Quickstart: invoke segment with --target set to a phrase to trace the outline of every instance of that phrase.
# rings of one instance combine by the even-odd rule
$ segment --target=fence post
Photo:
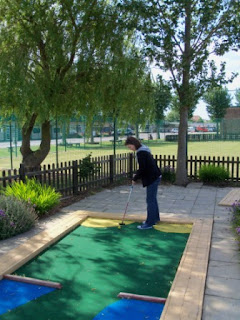
[[[73,169],[72,174],[73,193],[75,196],[78,192],[78,172],[77,161],[75,160],[76,161],[72,161],[72,165]]]
[[[110,155],[110,183],[113,183],[114,179],[114,162],[115,158],[114,155]]]
[[[21,163],[20,166],[19,171],[19,175],[20,181],[26,182],[25,181],[25,169],[24,164]]]
[[[129,155],[129,172],[128,175],[129,173],[129,178],[132,179],[133,177],[133,154],[131,153],[127,154]]]
[[[6,171],[4,169],[2,172],[3,183],[3,187],[6,188],[6,178],[5,180],[6,175]]]

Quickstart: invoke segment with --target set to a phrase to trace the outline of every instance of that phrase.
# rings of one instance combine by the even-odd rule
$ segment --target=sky
[[[210,58],[215,61],[216,65],[220,68],[220,63],[225,61],[226,63],[226,78],[230,78],[232,72],[238,72],[239,74],[234,80],[233,82],[226,85],[226,86],[229,91],[229,92],[233,98],[232,101],[233,105],[235,102],[234,98],[235,90],[239,88],[240,88],[240,52],[238,52],[232,51],[220,57],[216,56],[211,56]],[[197,115],[206,120],[210,119],[206,110],[206,105],[203,101],[199,101],[195,111],[194,110],[194,115]],[[157,68],[153,68],[152,70],[153,76],[156,76],[159,72]],[[167,80],[166,77],[165,80]]]

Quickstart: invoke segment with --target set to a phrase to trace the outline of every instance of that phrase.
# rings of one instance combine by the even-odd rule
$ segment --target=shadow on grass
[[[120,228],[115,227],[107,228],[97,228],[79,227],[36,258],[18,270],[17,274],[53,281],[62,282],[63,288],[24,305],[2,316],[3,320],[9,319],[13,320],[17,319],[32,320],[34,315],[34,320],[76,319],[91,320],[106,306],[118,300],[117,294],[122,291],[131,293],[163,297],[167,297],[172,282],[188,238],[188,234],[163,233],[153,229],[144,231],[136,229],[137,223]]]

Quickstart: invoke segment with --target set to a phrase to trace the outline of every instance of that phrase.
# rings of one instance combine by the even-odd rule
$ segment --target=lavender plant
[[[240,201],[235,201],[232,205],[231,209],[232,213],[232,225],[235,232],[239,240],[240,240]]]
[[[37,219],[37,216],[33,207],[27,203],[18,199],[14,197],[9,197],[1,195],[0,198],[0,240],[2,240],[16,235],[22,233],[31,229]]]
[[[173,167],[169,166],[165,166],[164,168],[161,168],[162,176],[162,181],[167,182],[174,183],[176,178],[176,176],[175,169]]]

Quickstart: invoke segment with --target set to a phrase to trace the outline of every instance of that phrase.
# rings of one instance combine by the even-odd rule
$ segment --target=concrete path
[[[231,213],[229,209],[218,205],[220,201],[233,188],[219,188],[208,186],[204,186],[200,183],[190,183],[185,189],[184,187],[160,185],[158,193],[158,197],[161,217],[174,218],[193,218],[210,217],[214,219],[210,256],[204,301],[202,320],[236,320],[240,319],[240,258],[239,246],[231,229]],[[49,218],[44,219],[33,229],[19,236],[6,240],[0,241],[0,255],[17,246],[22,243],[27,239],[45,229],[50,228],[60,220],[62,216],[75,210],[85,210],[99,212],[119,213],[120,212],[124,213],[130,187],[126,186],[121,186],[110,190],[108,189],[86,198],[77,203],[63,209],[57,214]],[[140,185],[136,185],[133,190],[128,209],[128,213],[135,214],[141,213],[144,220],[146,215],[145,189]]]

